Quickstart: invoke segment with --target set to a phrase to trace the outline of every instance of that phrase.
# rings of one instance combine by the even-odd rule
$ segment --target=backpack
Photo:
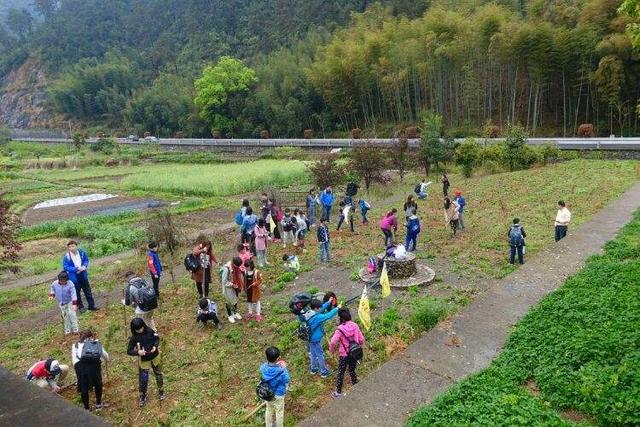
[[[417,185],[415,186],[414,191],[416,194],[420,194],[421,190],[421,183],[417,183],[419,184],[415,184]]]
[[[290,301],[289,307],[292,314],[298,315],[302,314],[304,310],[310,302],[312,298],[311,294],[305,293],[295,294]]]
[[[282,221],[283,217],[283,215],[279,208],[277,207],[273,207],[272,210],[273,208],[274,215],[276,222],[278,222]]]
[[[347,353],[347,357],[355,361],[360,361],[363,357],[363,349],[361,345],[347,337],[345,333],[339,328],[336,329],[347,339],[348,343]]]
[[[283,223],[283,230],[286,232],[292,231],[294,227],[290,217],[285,217],[283,220],[282,225]]]
[[[369,274],[373,273],[377,271],[377,262],[375,258],[373,257],[369,257],[368,259],[367,270]]]
[[[258,397],[262,400],[266,401],[270,401],[274,400],[275,396],[275,392],[272,388],[268,381],[262,378],[256,387],[256,393]],[[278,378],[284,371],[283,368],[273,379]]]
[[[358,191],[358,184],[353,182],[347,184],[346,193],[346,195],[352,197],[356,195]]]
[[[188,254],[184,259],[184,263],[185,269],[191,273],[194,273],[201,268],[201,265],[199,259],[195,255],[191,254]]]
[[[99,341],[95,340],[86,340],[83,345],[83,347],[79,359],[82,361],[88,361],[93,362],[100,361],[102,354],[103,350],[102,345]],[[76,348],[77,350],[77,343]]]
[[[242,210],[240,210],[236,213],[235,218],[235,223],[238,225],[242,225],[243,221],[244,218],[242,214]]]
[[[510,245],[514,246],[518,246],[523,245],[524,241],[524,238],[522,234],[522,228],[519,226],[512,226],[509,232],[509,237]]]
[[[158,300],[157,295],[155,291],[143,278],[137,278],[128,283],[138,289],[138,295],[140,302],[137,304],[142,311],[149,311],[158,308]]]

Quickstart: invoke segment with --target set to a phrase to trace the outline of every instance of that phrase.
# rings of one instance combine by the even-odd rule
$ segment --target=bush
[[[462,166],[463,175],[468,178],[472,176],[473,168],[478,165],[482,156],[482,148],[478,143],[475,138],[468,138],[455,149],[455,157],[456,163]]]
[[[541,154],[543,164],[546,165],[549,163],[556,162],[561,159],[561,152],[559,148],[552,144],[548,143],[540,146],[540,156]]]
[[[505,147],[504,143],[496,143],[492,144],[489,144],[484,147],[481,154],[481,161],[486,167],[486,163],[491,162],[499,163],[499,164],[503,163],[505,155]]]
[[[525,143],[528,136],[524,129],[520,126],[516,125],[510,125],[507,130],[507,134],[505,140],[505,144],[504,161],[509,170],[513,171],[527,167],[529,164],[528,162],[533,155],[525,149]]]
[[[110,138],[102,137],[97,140],[97,142],[90,145],[90,149],[95,152],[97,152],[109,155],[113,153],[117,148],[117,144],[115,140]]]
[[[338,184],[344,181],[345,177],[345,169],[337,160],[337,156],[333,155],[325,155],[315,162],[311,164],[308,168],[312,175],[314,183],[321,189]]]
[[[438,322],[448,314],[448,308],[446,304],[439,300],[435,299],[430,296],[428,296],[423,299],[418,300],[414,308],[411,320],[412,325],[417,328],[420,328],[424,330],[428,330],[435,326]]]

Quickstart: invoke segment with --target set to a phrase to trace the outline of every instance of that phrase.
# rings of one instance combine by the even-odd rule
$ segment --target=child
[[[247,320],[248,320],[254,317],[254,308],[255,310],[255,320],[260,323],[263,319],[261,314],[260,291],[260,287],[262,284],[262,276],[260,271],[256,269],[253,261],[250,260],[245,263],[246,272],[245,273],[245,285],[247,300],[248,311]]]
[[[154,290],[159,299],[160,296],[159,289],[160,278],[162,274],[162,266],[159,258],[158,251],[158,243],[151,241],[148,246],[147,259],[147,264],[148,270],[151,276],[152,281]]]
[[[361,215],[362,223],[363,224],[368,224],[367,214],[371,207],[369,203],[363,199],[359,199],[359,207]]]
[[[127,350],[127,354],[131,356],[138,356],[139,380],[139,406],[144,406],[147,401],[147,394],[149,374],[149,370],[152,369],[155,376],[159,396],[159,400],[164,400],[166,396],[163,389],[163,376],[161,370],[160,361],[158,357],[159,351],[160,338],[154,330],[148,327],[142,319],[138,318],[131,319],[130,327],[132,335],[129,340]]]
[[[241,260],[242,262],[241,269],[244,273],[246,270],[245,263],[251,259],[253,255],[249,250],[247,245],[246,243],[244,244],[240,244],[237,246],[238,256]]]
[[[56,299],[61,312],[64,324],[64,335],[66,336],[73,332],[74,333],[79,333],[79,327],[76,312],[78,302],[74,284],[69,280],[69,276],[66,271],[62,271],[57,275],[57,280],[52,283],[50,287],[49,300]]]
[[[387,212],[381,220],[379,225],[382,232],[383,232],[385,244],[384,242],[385,248],[391,245],[393,241],[393,233],[397,231],[397,226],[398,226],[396,214],[398,209],[393,208],[391,211]]]
[[[289,243],[296,245],[295,236],[295,220],[291,217],[290,208],[285,208],[284,212],[284,216],[281,222],[283,229],[284,233],[283,240],[283,247],[286,248]]]
[[[223,266],[220,271],[220,277],[222,288],[222,292],[225,298],[225,303],[228,316],[228,321],[234,324],[236,320],[241,320],[242,316],[237,311],[238,295],[240,291],[244,286],[244,275],[241,269],[242,265],[242,261],[239,257],[235,257]]]
[[[58,385],[58,381],[62,382],[65,378],[68,372],[69,368],[67,365],[61,364],[56,360],[50,358],[48,359],[39,361],[29,368],[26,376],[26,380],[35,383],[38,387],[43,388],[49,387],[53,392],[58,393],[62,388]]]
[[[270,240],[269,233],[266,227],[266,221],[261,218],[258,222],[255,233],[255,241],[256,253],[258,260],[258,264],[260,268],[263,268],[264,266],[269,264],[266,259],[266,255],[267,241]]]
[[[353,386],[358,382],[356,372],[358,361],[349,357],[349,346],[353,341],[363,347],[365,339],[358,325],[352,321],[351,312],[345,308],[338,309],[339,325],[330,341],[329,350],[332,353],[337,347],[339,355],[339,364],[336,382],[336,389],[332,395],[335,399],[341,396],[345,370],[348,368],[352,384]]]
[[[319,245],[319,249],[321,262],[330,262],[330,237],[329,230],[327,224],[327,220],[323,217],[320,218],[320,224],[317,229],[317,238]]]
[[[199,302],[199,307],[197,311],[197,316],[196,323],[201,322],[204,327],[210,319],[215,325],[217,330],[221,330],[221,325],[219,320],[217,316],[217,307],[216,303],[211,300],[207,298],[202,298]]]
[[[304,319],[307,323],[311,332],[309,343],[310,365],[310,371],[313,375],[319,373],[322,379],[332,375],[326,365],[322,345],[322,340],[325,334],[324,327],[324,323],[335,316],[338,312],[338,306],[325,313],[331,306],[331,300],[324,304],[319,300],[314,298],[310,303],[311,311]]]
[[[296,235],[297,244],[300,249],[304,252],[306,252],[305,246],[305,236],[308,229],[308,222],[306,216],[303,211],[296,209],[294,212],[294,217],[296,225],[297,230]]]
[[[337,230],[339,230],[343,222],[348,220],[349,222],[351,232],[354,232],[353,213],[352,207],[351,203],[342,202],[340,203],[341,211],[339,221],[337,226]]]
[[[454,193],[455,197],[454,198],[454,202],[458,204],[459,208],[458,217],[458,229],[464,230],[464,223],[463,219],[464,213],[464,209],[466,205],[466,200],[462,194],[462,192],[458,190],[457,189]]]
[[[77,390],[80,394],[83,405],[86,410],[90,410],[89,401],[89,392],[93,389],[95,390],[96,402],[95,408],[98,410],[103,408],[102,397],[103,387],[101,367],[102,361],[109,362],[109,355],[97,339],[96,335],[91,329],[80,333],[79,341],[72,346],[72,361],[77,379]],[[85,345],[90,346],[89,348],[93,349],[92,358],[82,356]]]
[[[295,255],[283,254],[282,259],[284,262],[284,267],[285,271],[290,272],[298,273],[300,269],[300,264],[297,256]]]
[[[417,240],[418,235],[421,231],[419,218],[414,212],[408,219],[406,226],[407,230],[405,244],[407,251],[411,252],[415,252],[416,248]]]
[[[261,378],[268,383],[275,396],[273,400],[266,402],[265,423],[266,427],[272,427],[274,414],[276,419],[275,424],[276,427],[282,427],[284,424],[284,404],[285,396],[290,378],[286,362],[280,359],[280,351],[275,347],[268,347],[265,352],[267,361],[260,366]]]

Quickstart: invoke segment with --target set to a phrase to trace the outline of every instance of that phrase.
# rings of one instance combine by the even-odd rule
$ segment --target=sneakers
[[[331,376],[332,374],[332,372],[330,371],[325,372],[327,373],[321,373],[320,376],[322,378],[327,378]]]
[[[263,316],[261,315],[257,315],[256,314],[255,319],[257,322],[261,322],[263,320]]]
[[[316,375],[319,374],[319,371],[315,370],[311,370],[308,372],[312,375]]]
[[[87,311],[84,307],[80,307],[79,309],[78,307],[78,311],[82,314],[86,312]]]
[[[148,399],[147,395],[141,395],[139,399],[139,406],[142,407],[145,405]]]
[[[245,316],[245,320],[248,321],[254,318],[254,314],[253,313],[249,313]]]
[[[343,394],[337,392],[337,391],[333,391],[335,392],[332,392],[332,398],[337,399],[343,396]]]
[[[235,318],[232,314],[231,316],[228,316],[228,321],[231,323],[235,323]]]
[[[238,313],[234,313],[236,314],[234,315],[236,320],[242,320],[242,316]]]
[[[166,399],[166,395],[164,391],[160,391],[158,397],[160,401],[162,401]]]
[[[222,328],[222,326],[220,322],[219,321],[216,325],[216,328],[219,332]]]
[[[95,411],[99,411],[104,408],[108,407],[109,405],[105,403],[95,404]]]

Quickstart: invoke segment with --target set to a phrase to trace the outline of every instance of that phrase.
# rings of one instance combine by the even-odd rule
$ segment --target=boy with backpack
[[[407,230],[405,242],[405,246],[407,251],[412,252],[416,252],[417,238],[421,230],[420,223],[418,216],[414,213],[408,217],[406,225]]]
[[[62,315],[64,324],[64,335],[66,336],[73,332],[74,333],[79,333],[79,327],[76,313],[77,305],[77,296],[74,284],[69,279],[68,273],[66,271],[62,271],[57,275],[57,280],[50,285],[49,300],[56,299]]]
[[[282,427],[284,424],[284,404],[285,396],[290,379],[289,373],[287,369],[287,365],[285,361],[280,359],[280,352],[278,348],[272,346],[266,349],[265,353],[267,361],[260,366],[261,382],[258,386],[258,393],[259,397],[266,401],[265,422],[266,427],[273,427],[271,426]],[[272,422],[275,414],[275,424]]]
[[[159,258],[158,251],[158,244],[153,241],[148,244],[147,260],[147,264],[148,270],[150,274],[153,285],[154,290],[159,299],[159,288],[160,278],[162,274],[162,266]]]
[[[284,216],[281,222],[284,234],[283,239],[283,247],[286,248],[287,244],[291,244],[296,245],[295,235],[296,231],[296,221],[291,215],[290,208],[285,208],[284,212]]]
[[[367,218],[368,211],[371,209],[371,205],[368,202],[363,199],[359,199],[358,203],[361,216],[362,224],[368,224],[369,222]]]
[[[157,296],[152,286],[149,285],[147,281],[137,276],[134,272],[128,271],[125,275],[127,282],[122,303],[127,306],[135,305],[135,317],[142,319],[153,331],[157,330],[153,317],[154,309],[158,306]]]
[[[514,265],[515,257],[516,252],[518,256],[518,260],[521,265],[524,264],[524,247],[526,234],[524,228],[520,224],[519,218],[514,218],[513,223],[508,232],[508,236],[510,248],[510,254],[509,263]]]
[[[320,300],[313,298],[310,303],[310,310],[305,313],[300,315],[299,319],[308,326],[309,336],[310,374],[320,374],[321,378],[327,378],[332,374],[327,367],[324,357],[324,353],[322,345],[322,340],[325,334],[324,327],[324,323],[338,314],[338,306],[330,310],[332,304],[330,300],[323,304]]]
[[[338,348],[339,358],[339,364],[336,382],[336,390],[332,393],[332,397],[337,398],[342,396],[342,389],[345,371],[348,369],[352,384],[353,386],[358,382],[356,372],[357,365],[363,356],[364,337],[359,327],[352,319],[350,311],[345,308],[341,308],[337,311],[340,323],[330,341],[329,351],[333,352]]]
[[[207,322],[211,320],[216,326],[217,330],[222,330],[221,325],[219,320],[217,316],[217,304],[208,298],[202,298],[199,302],[199,306],[197,312],[196,324],[197,323],[201,322],[203,326],[206,326]]]

